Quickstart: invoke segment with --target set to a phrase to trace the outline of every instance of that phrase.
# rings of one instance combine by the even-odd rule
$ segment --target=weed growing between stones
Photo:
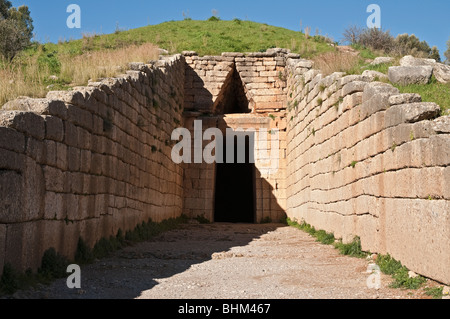
[[[410,276],[410,272],[408,268],[402,265],[401,262],[394,259],[389,255],[378,255],[376,259],[376,264],[379,266],[382,273],[392,276],[393,281],[390,285],[391,288],[418,289],[426,282],[426,278],[419,275],[415,276]],[[365,258],[371,254],[362,250],[361,241],[359,237],[355,237],[351,243],[344,244],[341,240],[336,240],[334,235],[323,230],[317,230],[312,226],[308,224],[304,221],[300,224],[287,218],[287,223],[289,226],[297,228],[307,233],[316,238],[318,242],[329,245],[333,245],[343,255],[360,258]],[[442,287],[435,288],[426,288],[426,294],[438,299],[442,298]]]
[[[359,237],[355,237],[353,241],[350,243],[345,244],[341,241],[339,241],[334,244],[335,248],[339,250],[342,255],[345,255],[353,257],[362,258],[366,258],[369,253],[363,251],[362,249],[361,242]]]
[[[201,224],[211,224],[211,221],[204,216],[204,214],[202,215],[200,215],[195,218],[195,220],[196,220]]]
[[[322,230],[317,231],[314,227],[310,225],[305,222],[303,222],[300,224],[288,218],[287,223],[289,226],[297,228],[309,234],[317,239],[317,241],[327,245],[331,244],[335,242],[335,239],[334,234],[328,233]]]
[[[425,288],[425,294],[432,297],[434,299],[442,299],[443,295],[443,287],[429,287]]]
[[[393,277],[394,281],[390,287],[397,288],[418,289],[426,280],[425,278],[420,276],[414,277],[409,277],[409,270],[398,261],[393,258],[389,255],[381,255],[377,257],[376,262],[382,272]]]

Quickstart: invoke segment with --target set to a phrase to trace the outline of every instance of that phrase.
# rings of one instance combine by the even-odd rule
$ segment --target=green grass
[[[310,225],[305,222],[303,222],[300,224],[288,218],[286,221],[287,221],[287,225],[294,227],[303,231],[309,234],[313,237],[315,237],[317,241],[322,243],[323,244],[330,245],[334,243],[335,239],[334,235],[323,230],[321,230],[317,231],[314,227]]]
[[[405,86],[397,85],[393,85],[400,90],[400,93],[416,93],[422,96],[423,102],[434,102],[440,106],[441,110],[441,115],[450,115],[450,83],[444,84],[437,81],[433,76],[429,84],[424,85],[414,84]]]
[[[332,50],[323,38],[313,37],[307,39],[303,33],[255,22],[236,20],[227,21],[214,19],[205,21],[191,20],[173,21],[105,35],[95,35],[85,36],[84,39],[45,45],[49,52],[70,53],[76,55],[92,50],[114,49],[134,44],[136,45],[149,42],[167,50],[171,53],[179,53],[186,50],[198,52],[200,56],[207,55],[219,55],[223,52],[254,52],[265,51],[269,48],[276,47],[288,48],[297,53],[301,53],[306,57],[310,57],[316,54]]]
[[[421,84],[414,84],[403,86],[390,83],[395,87],[399,89],[400,93],[416,93],[422,96],[423,102],[433,102],[439,105],[441,109],[441,115],[450,115],[450,83],[446,83],[446,84],[438,82],[433,75],[429,83],[425,85]],[[385,63],[373,66],[369,65],[360,64],[355,68],[355,74],[361,74],[365,70],[372,70],[380,72],[387,75],[390,67],[392,66],[399,65],[398,61],[391,63]],[[365,51],[365,49],[362,49],[361,54]],[[358,69],[361,71],[356,71]]]
[[[388,275],[392,276],[394,280],[390,286],[394,288],[417,289],[421,287],[426,281],[425,277],[419,276],[412,278],[409,277],[409,270],[398,261],[393,258],[389,255],[378,255],[376,260],[376,264],[380,267],[381,272]]]
[[[304,221],[300,224],[287,217],[286,221],[289,226],[299,229],[307,233],[316,238],[317,241],[328,245],[332,245],[343,255],[359,258],[365,258],[369,256],[370,252],[363,251],[360,238],[356,236],[351,243],[344,244],[342,240],[336,241],[334,234],[328,233],[323,230],[317,230],[312,226]],[[389,255],[378,255],[376,262],[382,273],[392,276],[393,280],[390,287],[394,288],[413,289],[419,289],[426,282],[426,278],[419,276],[412,278],[409,277],[409,269],[404,266],[398,261],[393,258]],[[439,289],[434,289],[429,292],[430,295],[439,296]],[[442,288],[440,293],[442,297]]]
[[[400,262],[394,259],[389,255],[379,255],[377,258],[376,262],[382,272],[388,275],[392,275],[394,274],[402,268],[402,266]]]
[[[425,288],[425,294],[432,297],[434,299],[442,299],[443,295],[443,287],[429,287]]]
[[[85,34],[82,39],[43,44],[34,43],[15,58],[12,63],[0,59],[0,89],[0,105],[20,96],[44,97],[49,90],[66,90],[74,86],[87,85],[88,80],[113,76],[110,72],[117,72],[117,65],[124,69],[129,62],[147,62],[158,57],[157,49],[152,53],[142,51],[141,45],[147,46],[151,43],[166,50],[171,54],[180,53],[184,51],[197,51],[200,56],[209,55],[219,55],[223,52],[265,52],[268,48],[280,47],[289,49],[305,58],[311,58],[319,54],[335,50],[329,44],[329,40],[322,36],[306,37],[303,33],[283,28],[255,22],[237,20],[227,21],[211,19],[206,21],[187,20],[166,22],[125,31],[118,31],[111,34]],[[137,45],[135,54],[129,54],[132,47]],[[105,62],[103,70],[95,67]],[[153,107],[158,108],[157,102]]]
[[[363,70],[368,70],[377,71],[387,75],[390,67],[395,65],[395,63],[381,63],[383,64],[373,65],[367,65],[363,67]]]
[[[420,276],[414,277],[409,277],[409,270],[405,267],[403,266],[395,273],[392,276],[394,279],[393,283],[390,286],[394,288],[417,289],[421,287],[426,281],[425,277]]]
[[[369,253],[362,250],[361,241],[359,237],[355,237],[353,241],[350,243],[345,244],[341,241],[335,243],[335,248],[339,250],[339,252],[343,255],[359,258],[363,258],[367,257]]]

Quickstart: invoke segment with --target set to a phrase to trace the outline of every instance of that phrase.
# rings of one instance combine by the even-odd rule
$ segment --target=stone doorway
[[[253,153],[254,143],[252,141],[253,136],[241,136],[231,136],[227,138],[234,138],[234,158],[227,158],[227,148],[225,143],[222,144],[224,162],[216,164],[215,196],[214,211],[214,222],[244,223],[256,223],[256,200],[255,177],[256,170],[253,157]],[[245,144],[245,161],[238,162],[238,149],[244,150],[244,142]],[[223,140],[225,142],[227,137]]]

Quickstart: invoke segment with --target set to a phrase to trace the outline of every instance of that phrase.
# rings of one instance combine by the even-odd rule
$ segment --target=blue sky
[[[36,37],[40,42],[56,42],[60,39],[76,39],[81,37],[82,33],[113,33],[117,26],[122,29],[130,29],[172,20],[183,20],[183,12],[195,20],[204,20],[210,17],[213,9],[218,11],[218,15],[225,20],[236,18],[265,23],[298,31],[303,27],[311,27],[313,35],[317,29],[321,34],[330,36],[336,41],[341,40],[343,31],[351,24],[365,26],[370,13],[365,12],[369,4],[378,4],[381,8],[382,29],[390,31],[394,35],[402,33],[414,34],[421,40],[427,41],[430,46],[437,45],[442,56],[446,49],[446,44],[450,36],[450,0],[430,0],[426,1],[410,0],[327,0],[313,1],[295,0],[277,1],[269,0],[247,1],[240,0],[216,1],[200,1],[172,0],[168,1],[124,0],[11,0],[14,6],[25,4],[29,6],[34,22]],[[66,24],[67,17],[71,14],[66,11],[68,4],[78,4],[81,9],[81,29],[69,29]]]

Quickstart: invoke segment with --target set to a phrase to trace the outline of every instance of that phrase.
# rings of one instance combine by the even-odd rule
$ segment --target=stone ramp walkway
[[[382,275],[382,288],[378,290],[368,288],[366,282],[369,275],[366,272],[369,261],[340,255],[336,249],[316,242],[313,238],[298,229],[276,224],[251,225],[247,224],[212,224],[208,225],[190,224],[161,235],[149,242],[139,244],[117,252],[111,257],[81,268],[82,289],[68,290],[65,279],[57,281],[50,286],[16,293],[16,298],[81,299],[270,299],[369,299],[420,298],[420,292],[387,288],[392,278]]]

